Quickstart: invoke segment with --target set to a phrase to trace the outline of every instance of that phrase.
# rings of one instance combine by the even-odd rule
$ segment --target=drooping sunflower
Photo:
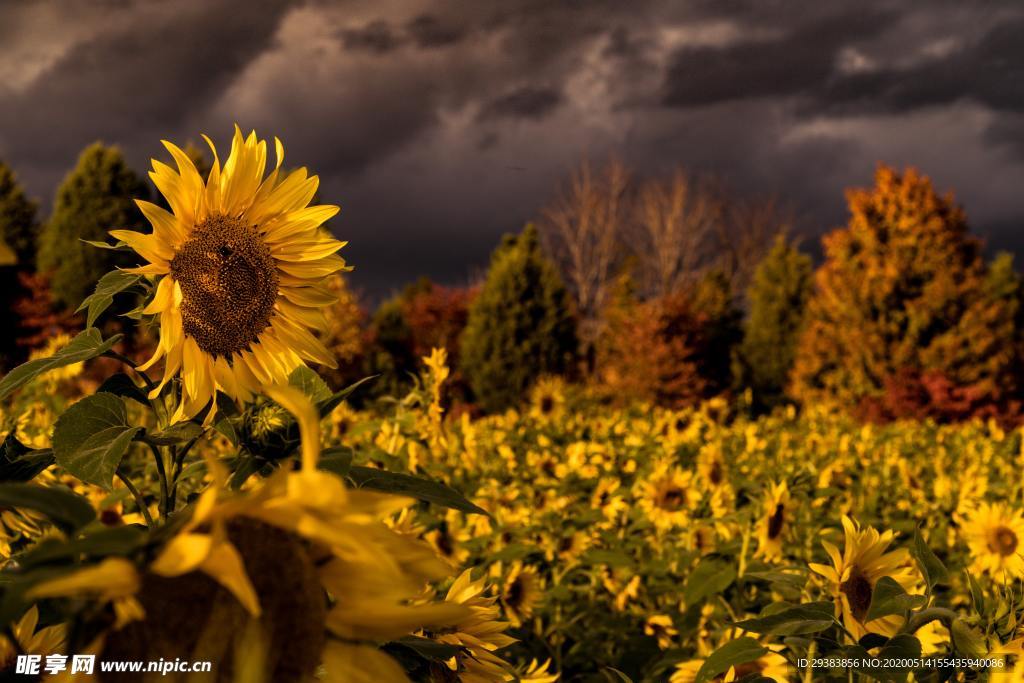
[[[284,383],[291,372],[308,360],[334,368],[334,358],[309,329],[325,329],[322,309],[336,300],[324,279],[347,266],[336,252],[346,244],[331,237],[321,225],[339,211],[338,206],[309,206],[320,182],[303,168],[290,172],[282,171],[283,145],[275,138],[276,166],[265,178],[268,145],[253,132],[244,138],[236,125],[229,156],[222,166],[213,143],[205,136],[215,158],[208,178],[203,179],[186,153],[170,142],[163,143],[176,162],[177,170],[155,159],[150,176],[167,201],[170,211],[146,201],[136,203],[154,228],[150,234],[114,229],[110,234],[130,246],[149,263],[128,271],[156,280],[155,294],[144,309],[144,314],[159,316],[160,340],[153,357],[140,367],[145,370],[164,358],[165,368],[159,390],[175,376],[182,376],[182,395],[174,420],[193,418],[221,391],[234,399],[247,400],[263,385]]]
[[[1014,510],[1003,504],[993,504],[983,503],[970,512],[962,530],[970,550],[972,560],[971,569],[978,572],[988,572],[997,582],[1007,579],[1024,578],[1024,549],[1021,545],[1021,541],[1024,537],[1024,517],[1019,510]]]
[[[764,512],[758,527],[758,547],[756,555],[770,561],[783,558],[782,543],[790,524],[790,494],[785,481],[777,484],[770,484],[767,490],[764,503]]]
[[[865,622],[876,583],[883,577],[891,577],[909,593],[916,593],[922,579],[905,547],[886,552],[895,537],[892,529],[881,533],[870,527],[862,527],[845,515],[842,520],[845,536],[844,550],[842,555],[835,546],[823,540],[822,544],[832,560],[832,566],[810,563],[811,570],[825,577],[834,596],[837,612],[852,635],[859,639],[869,632],[892,637],[904,623],[900,615],[891,615]]]

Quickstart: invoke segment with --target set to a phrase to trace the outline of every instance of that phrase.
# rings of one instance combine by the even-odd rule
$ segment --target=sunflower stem
[[[160,498],[159,511],[162,518],[166,518],[168,512],[168,495],[169,491],[168,482],[163,455],[158,447],[152,441],[146,441],[154,456],[159,479],[160,479]]]
[[[122,471],[118,470],[116,473],[117,477],[121,480],[129,491],[133,496],[148,526],[152,527],[154,523],[144,499],[139,491],[130,480]]]

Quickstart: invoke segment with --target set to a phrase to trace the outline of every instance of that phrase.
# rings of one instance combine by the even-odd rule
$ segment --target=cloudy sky
[[[270,0],[3,0],[0,4],[0,154],[45,206],[81,148],[96,139],[121,145],[134,167],[144,171],[163,137],[184,143],[204,132],[227,144],[233,122],[284,141],[289,165],[307,165],[322,178],[322,199],[343,206],[334,231],[352,244],[346,250],[359,286],[377,295],[423,274],[458,285],[479,271],[501,232],[516,230],[552,197],[558,184],[582,158],[621,157],[640,173],[658,173],[677,165],[722,176],[739,194],[779,194],[798,210],[805,232],[816,235],[844,220],[843,187],[869,183],[876,162],[920,166],[942,190],[953,189],[990,247],[1024,252],[1024,2],[722,0],[348,0],[339,2]]]

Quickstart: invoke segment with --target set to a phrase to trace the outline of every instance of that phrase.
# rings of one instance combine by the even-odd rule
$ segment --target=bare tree
[[[720,266],[732,281],[733,290],[738,296],[743,297],[752,280],[754,270],[770,248],[776,236],[792,229],[794,222],[793,212],[774,196],[730,201],[723,219],[717,226],[721,262]]]
[[[623,225],[628,216],[627,201],[629,174],[621,162],[613,161],[597,174],[589,163],[584,162],[576,171],[558,199],[541,212],[541,230],[550,249],[560,266],[574,295],[581,320],[581,336],[585,345],[593,342],[599,332],[601,315],[607,299],[620,253],[619,240]]]
[[[677,292],[692,283],[715,256],[716,227],[722,215],[722,204],[708,183],[688,175],[681,169],[677,169],[669,178],[647,180],[640,189],[635,211],[636,252],[644,285],[651,296],[660,297]]]

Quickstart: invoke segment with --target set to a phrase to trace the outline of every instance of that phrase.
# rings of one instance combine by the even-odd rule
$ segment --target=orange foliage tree
[[[825,262],[815,274],[815,290],[810,300],[792,375],[791,393],[804,403],[833,402],[851,409],[873,405],[891,417],[901,417],[900,412],[921,412],[920,401],[894,395],[903,378],[920,377],[917,394],[929,397],[924,404],[944,401],[994,404],[1009,399],[1017,389],[1014,378],[1017,361],[1015,338],[1016,297],[993,291],[989,269],[980,255],[980,243],[969,235],[965,214],[951,196],[938,196],[928,178],[911,169],[901,173],[882,165],[876,172],[874,188],[848,191],[849,224],[824,237]]]

